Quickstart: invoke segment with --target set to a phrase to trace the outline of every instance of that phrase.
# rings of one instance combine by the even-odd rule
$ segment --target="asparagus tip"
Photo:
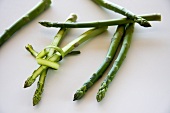
[[[29,81],[25,81],[24,86],[24,88],[26,88],[30,86],[28,82]]]
[[[25,82],[24,84],[24,88],[30,87],[33,83],[34,83],[35,79],[32,79],[31,75]]]
[[[146,20],[142,18],[137,18],[139,19],[134,20],[142,26],[145,27],[151,27],[151,24]]]
[[[105,96],[106,90],[105,88],[100,88],[97,94],[96,98],[99,103]]]
[[[73,101],[78,100],[82,98],[84,94],[84,92],[80,90],[78,90],[74,95]]]
[[[152,27],[150,23],[148,22],[144,22],[146,23],[141,24],[142,26],[147,27]]]
[[[37,105],[40,101],[41,100],[41,96],[42,92],[37,89],[33,97],[33,106]]]
[[[40,25],[47,27],[52,27],[50,26],[49,26],[49,22],[39,22],[39,24],[42,24]]]

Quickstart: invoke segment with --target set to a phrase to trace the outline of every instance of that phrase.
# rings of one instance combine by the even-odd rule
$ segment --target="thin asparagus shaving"
[[[93,1],[98,4],[98,5],[103,6],[103,7],[118,13],[123,15],[130,19],[131,19],[135,22],[136,22],[142,26],[147,27],[151,27],[150,23],[145,19],[141,17],[136,15],[130,11],[123,7],[119,5],[114,3],[107,0],[91,0]]]
[[[59,68],[59,64],[56,62],[51,61],[44,59],[39,59],[41,58],[37,59],[36,59],[38,63],[39,64],[45,66],[47,66],[53,69],[57,69],[56,70]]]
[[[112,67],[107,76],[101,85],[97,94],[96,98],[99,103],[105,96],[106,91],[107,93],[108,87],[109,85],[115,76],[116,74],[123,62],[126,57],[128,50],[130,47],[131,42],[134,29],[134,24],[129,24],[127,28],[126,29],[123,42],[122,46],[118,55]]]
[[[57,27],[72,28],[82,28],[97,27],[110,26],[119,25],[131,23],[134,23],[134,21],[130,19],[126,18],[122,18],[120,19],[113,19],[100,21],[84,22],[69,23],[57,22],[51,23],[53,22],[49,22],[43,21],[45,22],[38,22],[42,25],[46,27],[54,27],[59,28]],[[151,14],[147,15],[139,16],[149,21],[160,21],[161,19],[161,15],[159,14]]]
[[[51,0],[42,0],[38,5],[31,10],[24,16],[18,20],[12,25],[7,29],[5,31],[0,37],[0,46],[2,46],[12,35],[24,26],[35,18],[47,9],[50,5],[51,4]]]
[[[96,73],[92,74],[92,75],[89,80],[86,80],[88,81],[84,83],[80,89],[78,89],[74,95],[74,97],[73,101],[81,99],[86,93],[88,90],[89,89],[93,86],[94,83],[98,81],[99,77],[100,79],[104,73],[111,63],[111,61],[112,61],[114,57],[119,44],[121,39],[123,35],[125,30],[125,26],[123,25],[121,25],[117,27],[117,29],[112,38],[111,41],[110,48],[109,46],[108,52],[104,61],[97,71]]]
[[[82,43],[88,40],[89,39],[94,37],[100,34],[105,31],[108,27],[102,27],[100,28],[94,28],[89,30],[81,35],[76,39],[75,39],[64,47],[62,49],[64,52],[64,56],[65,56],[69,53],[74,49],[80,45]],[[31,86],[34,82],[37,77],[44,71],[42,70],[48,69],[48,67],[46,66],[41,66],[36,70],[35,70],[31,76],[27,79],[24,86],[25,88]],[[58,62],[60,60],[61,54],[58,53],[58,52],[47,60],[54,62]]]

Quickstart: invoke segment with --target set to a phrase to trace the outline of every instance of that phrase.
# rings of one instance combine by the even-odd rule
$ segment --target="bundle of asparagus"
[[[59,48],[58,45],[61,40],[68,29],[69,28],[61,28],[55,37],[54,40],[50,46],[48,46],[40,52],[38,53],[35,51],[31,45],[26,46],[26,48],[35,58],[36,56],[37,63],[41,65],[38,69],[34,71],[30,77],[25,81],[24,88],[26,88],[32,85],[38,76],[40,76],[35,93],[33,99],[33,105],[34,105],[38,104],[41,99],[41,95],[43,91],[44,84],[46,75],[49,68],[56,69],[58,69],[60,64],[56,63],[63,59],[66,55],[71,54],[75,54],[80,52],[75,51],[71,51],[87,40],[96,36],[100,34],[106,30],[107,29],[107,25],[106,27],[96,28],[91,29],[81,35],[76,39],[71,42],[64,47],[63,48]],[[77,17],[75,14],[72,14],[68,19],[66,22],[66,23],[71,22],[75,22],[75,21]]]
[[[58,22],[54,23],[50,22],[38,22],[42,25],[46,27],[58,27],[75,28],[79,28],[98,27],[109,26],[118,25],[117,29],[114,35],[113,36],[108,52],[104,61],[97,71],[96,73],[92,74],[92,75],[89,80],[88,80],[83,84],[81,88],[78,89],[74,95],[73,101],[81,99],[85,94],[88,90],[88,89],[92,87],[94,83],[98,81],[103,75],[111,63],[111,62],[115,62],[114,63],[112,67],[107,76],[101,85],[97,94],[96,98],[99,103],[104,97],[109,85],[115,76],[126,56],[128,50],[130,46],[131,41],[135,23],[137,23],[142,26],[145,27],[151,27],[151,24],[147,21],[160,21],[161,19],[161,15],[159,14],[154,14],[138,16],[129,11],[123,7],[120,6],[116,4],[106,0],[91,0],[94,2],[103,7],[123,15],[127,17],[126,18],[118,19],[114,19],[101,21],[72,23],[66,23]],[[122,39],[122,46],[120,50],[121,51],[118,51],[118,45],[119,47]],[[117,57],[115,56],[116,52],[119,52],[118,56]],[[114,57],[117,60],[113,61]]]
[[[113,19],[101,21],[87,22],[76,22],[77,16],[76,14],[71,14],[65,22],[59,22],[55,23],[49,22],[38,22],[42,25],[48,27],[61,27],[57,33],[54,37],[53,41],[50,45],[46,47],[40,52],[35,51],[30,43],[25,47],[31,54],[35,58],[37,62],[40,66],[33,72],[31,76],[28,77],[24,84],[24,88],[30,87],[35,81],[38,76],[39,78],[36,90],[33,97],[33,105],[37,105],[40,102],[44,87],[46,76],[49,69],[53,69],[58,70],[59,66],[58,62],[62,60],[66,55],[71,54],[80,54],[80,51],[72,51],[77,47],[84,42],[102,33],[107,30],[108,26],[112,26],[117,25],[118,27],[111,40],[110,46],[107,53],[106,57],[101,65],[97,71],[97,72],[93,73],[89,80],[88,80],[78,89],[74,95],[73,101],[81,99],[85,94],[88,90],[90,88],[101,78],[112,62],[113,62],[113,65],[100,87],[96,97],[97,101],[100,102],[104,98],[107,91],[109,85],[114,78],[116,74],[123,62],[126,56],[131,43],[133,33],[135,24],[136,23],[144,27],[151,27],[151,25],[148,21],[161,21],[161,14],[152,14],[148,15],[138,16],[129,11],[123,7],[113,3],[106,0],[91,0],[94,2],[103,7],[123,15],[127,17],[125,18],[117,19]],[[0,38],[0,46],[8,39],[18,30],[23,26],[33,19],[46,9],[48,8],[51,3],[51,0],[43,0],[41,3],[25,16],[19,20],[7,30],[5,32]],[[64,47],[60,49],[59,45],[64,36],[69,29],[70,28],[88,28],[92,27],[91,29],[82,34],[77,38],[69,43]],[[120,50],[117,48],[121,46]],[[118,54],[116,57],[116,52]]]

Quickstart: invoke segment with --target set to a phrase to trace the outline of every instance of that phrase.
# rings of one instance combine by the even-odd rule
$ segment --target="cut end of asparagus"
[[[39,24],[41,24],[43,26],[48,27],[52,27],[50,22],[44,22],[46,21],[42,22],[39,22]]]

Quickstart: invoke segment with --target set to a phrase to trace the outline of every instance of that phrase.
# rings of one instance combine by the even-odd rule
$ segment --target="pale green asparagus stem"
[[[91,0],[93,1],[98,4],[98,5],[103,6],[103,7],[118,13],[123,15],[130,19],[134,20],[133,21],[138,23],[142,26],[147,27],[151,27],[150,23],[145,19],[141,17],[134,14],[125,8],[119,5],[114,3],[107,0]]]
[[[98,81],[99,77],[100,79],[104,73],[111,63],[114,57],[119,44],[121,39],[123,36],[125,29],[125,25],[119,25],[117,29],[113,36],[108,52],[104,61],[97,71],[97,72],[93,74],[89,80],[83,84],[83,86],[79,89],[78,89],[74,95],[74,97],[73,101],[81,99],[86,93],[88,90],[89,89],[93,86],[94,83]]]
[[[37,6],[30,11],[24,16],[14,23],[12,26],[5,30],[5,31],[0,37],[0,46],[2,46],[2,44],[3,44],[16,32],[25,25],[31,21],[36,17],[46,10],[50,5],[51,4],[51,0],[42,0]]]
[[[130,19],[126,18],[122,18],[120,19],[113,19],[100,21],[84,22],[69,23],[55,22],[56,23],[48,22],[38,22],[42,25],[46,27],[57,27],[55,28],[59,27],[72,28],[81,28],[96,27],[108,26],[119,25],[131,23],[134,23],[134,21]],[[161,15],[159,14],[148,14],[150,15],[146,15],[140,16],[143,18],[149,21],[160,21],[161,19]]]
[[[104,81],[101,85],[101,87],[100,87],[96,97],[97,101],[100,102],[105,96],[105,92],[106,94],[109,85],[115,76],[116,74],[123,62],[126,57],[128,50],[130,47],[131,42],[132,38],[132,36],[134,29],[134,24],[129,24],[129,25],[126,29],[124,38],[122,46],[120,51],[112,67]]]
[[[100,28],[96,28],[89,30],[81,35],[76,39],[71,42],[61,49],[64,51],[64,56],[65,56],[69,53],[74,49],[80,45],[82,43],[88,40],[89,39],[94,37],[100,34],[106,30],[107,28],[108,27],[104,27]],[[48,69],[48,67],[46,66],[42,66],[44,65],[40,66],[37,70],[36,69],[33,73],[26,81],[24,87],[28,87],[32,85],[37,77],[44,71],[42,70]],[[56,54],[49,58],[50,61],[57,62],[60,60],[61,55],[57,52]]]

